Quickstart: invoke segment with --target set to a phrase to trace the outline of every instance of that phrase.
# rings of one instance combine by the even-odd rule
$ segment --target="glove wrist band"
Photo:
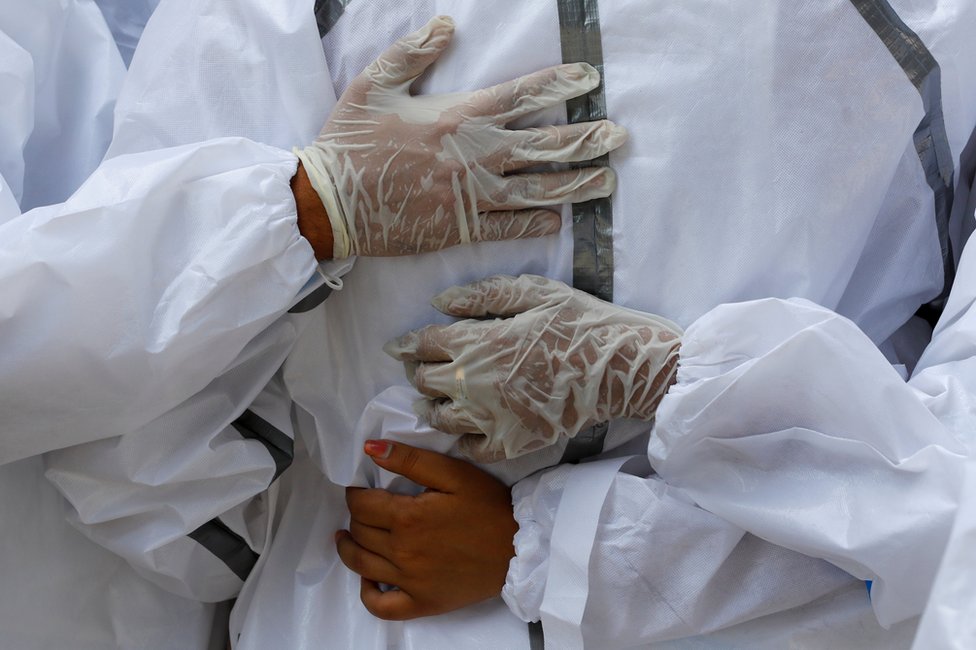
[[[312,186],[320,198],[331,225],[333,233],[333,259],[338,260],[348,258],[352,253],[352,244],[341,207],[334,183],[318,157],[295,147],[292,152],[298,157],[306,171]]]

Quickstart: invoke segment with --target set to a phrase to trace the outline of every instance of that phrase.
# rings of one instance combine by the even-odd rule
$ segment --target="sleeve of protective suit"
[[[657,478],[618,470],[619,462],[599,461],[607,466],[600,472],[595,463],[566,465],[525,478],[513,488],[515,515],[520,527],[515,539],[516,557],[511,561],[503,596],[510,608],[525,621],[541,621],[550,647],[640,647],[648,643],[704,633],[805,604],[852,583],[853,578],[828,563],[775,546],[696,506],[686,495]]]
[[[976,249],[965,250],[947,308],[910,381],[905,382],[864,334],[852,322],[809,302],[772,300],[720,306],[687,329],[676,384],[662,402],[650,447],[651,462],[669,484],[683,488],[700,506],[773,543],[829,561],[853,575],[872,583],[872,603],[880,623],[885,626],[922,614],[960,509],[976,418]]]
[[[202,390],[237,358],[247,344],[290,307],[317,267],[311,247],[299,234],[294,199],[289,184],[298,163],[292,154],[240,138],[230,138],[117,157],[102,164],[66,203],[33,210],[0,225],[0,350],[0,411],[3,415],[0,462],[135,431]]]
[[[287,316],[262,333],[246,347],[230,369],[190,399],[138,431],[115,438],[55,451],[45,455],[46,475],[67,500],[69,522],[89,538],[125,559],[138,573],[167,590],[187,598],[214,603],[235,597],[269,542],[269,526],[274,514],[276,479],[292,462],[294,433],[291,427],[291,404],[275,371],[291,348],[301,317]]]

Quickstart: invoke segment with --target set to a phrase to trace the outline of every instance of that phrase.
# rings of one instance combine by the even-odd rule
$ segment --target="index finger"
[[[376,464],[387,470],[403,476],[420,485],[444,493],[455,494],[486,479],[494,483],[495,479],[472,464],[435,452],[418,448],[402,443],[383,440],[366,442],[365,449]]]

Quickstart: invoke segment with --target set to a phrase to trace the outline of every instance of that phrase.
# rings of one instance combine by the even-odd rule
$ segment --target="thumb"
[[[435,62],[451,42],[454,30],[454,22],[449,16],[438,16],[431,19],[425,26],[395,42],[379,58],[366,68],[364,74],[371,78],[377,84],[388,87],[395,87],[412,81],[419,76],[431,65]]]
[[[367,440],[364,446],[364,451],[379,466],[386,470],[405,477],[417,484],[440,492],[457,493],[459,488],[463,486],[466,479],[470,480],[472,471],[481,473],[481,470],[463,461],[435,452],[388,440]]]
[[[456,317],[476,318],[490,316],[511,316],[544,304],[556,293],[564,289],[569,289],[565,284],[539,276],[531,275],[523,275],[516,277],[504,275],[496,275],[465,285],[452,287],[442,292],[433,298],[432,305],[441,312]]]

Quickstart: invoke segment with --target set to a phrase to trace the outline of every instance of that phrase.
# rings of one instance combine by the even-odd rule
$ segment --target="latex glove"
[[[446,326],[427,326],[386,344],[387,353],[406,362],[410,379],[419,392],[431,398],[418,404],[418,414],[433,427],[452,434],[466,434],[459,444],[463,454],[482,462],[515,457],[554,443],[560,436],[573,437],[590,425],[619,417],[652,420],[658,403],[673,380],[682,330],[675,324],[657,316],[622,308],[553,280],[525,274],[519,277],[495,276],[467,285],[450,288],[433,299],[433,306],[446,314],[468,318],[501,317],[493,320],[465,320]]]
[[[604,197],[615,189],[615,176],[610,168],[596,167],[568,171],[504,175],[540,163],[590,160],[622,145],[627,131],[607,121],[515,130],[505,128],[507,122],[590,91],[599,84],[599,72],[585,63],[556,66],[488,89],[445,95],[411,96],[410,86],[441,54],[451,41],[455,26],[449,17],[435,17],[424,27],[397,42],[350,84],[314,144],[297,153],[322,201],[332,227],[335,259],[353,255],[386,256],[427,252],[467,242],[541,236],[557,232],[561,221],[555,212],[537,208]]]
[[[444,613],[499,595],[504,585],[510,561],[514,554],[513,538],[519,527],[514,519],[510,490],[502,483],[473,465],[438,453],[388,441],[366,441],[365,450],[381,468],[403,476],[429,489],[416,496],[399,495],[380,489],[347,488],[346,498],[350,513],[350,528],[336,533],[337,552],[345,565],[361,576],[361,600],[371,613],[382,619],[399,620]],[[379,583],[397,586],[396,590],[381,591]]]

